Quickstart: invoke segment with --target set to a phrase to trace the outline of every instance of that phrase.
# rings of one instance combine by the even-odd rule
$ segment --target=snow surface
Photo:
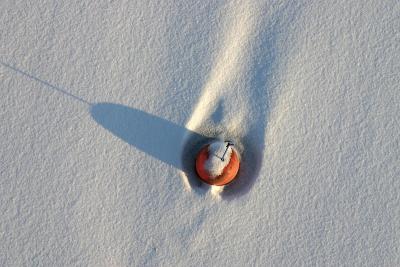
[[[211,177],[215,178],[222,174],[223,171],[230,161],[232,151],[232,147],[228,146],[228,142],[219,141],[215,141],[210,144],[208,148],[208,152],[209,156],[207,160],[205,161],[204,166],[205,168],[211,176]]]
[[[0,266],[400,266],[400,103],[400,2],[396,0],[287,1],[187,0],[91,1],[1,0],[0,92]],[[233,141],[242,158],[238,179],[220,192],[200,184],[193,173],[193,156],[204,143],[218,136]]]

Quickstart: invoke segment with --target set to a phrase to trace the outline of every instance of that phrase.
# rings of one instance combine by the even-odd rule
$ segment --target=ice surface
[[[204,0],[74,1],[22,1],[2,0],[0,4],[0,212],[0,266],[400,266],[400,89],[400,2],[396,0],[378,1],[341,0],[337,1]],[[217,137],[233,141],[241,156],[241,166],[237,180],[222,189],[199,185],[191,172],[194,165],[193,158],[204,143]]]

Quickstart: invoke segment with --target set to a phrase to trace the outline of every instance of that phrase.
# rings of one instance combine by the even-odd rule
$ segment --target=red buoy
[[[240,160],[237,151],[233,148],[233,144],[226,142],[214,142],[203,147],[198,154],[196,160],[196,170],[201,180],[210,185],[222,186],[227,184],[234,180],[238,172],[240,164]]]

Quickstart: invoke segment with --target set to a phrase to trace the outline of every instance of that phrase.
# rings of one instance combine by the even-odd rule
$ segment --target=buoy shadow
[[[202,135],[198,134],[170,121],[137,109],[118,104],[108,103],[99,103],[91,106],[91,114],[94,120],[103,127],[119,138],[138,149],[165,163],[173,166],[178,169],[182,170],[181,157],[181,153],[182,143],[187,135],[193,136],[197,138],[204,139]]]

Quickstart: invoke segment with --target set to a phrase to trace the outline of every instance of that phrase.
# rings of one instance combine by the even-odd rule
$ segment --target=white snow
[[[205,162],[205,168],[211,176],[213,178],[215,178],[222,174],[223,171],[230,161],[232,152],[232,147],[228,145],[230,143],[226,142],[220,141],[216,141],[209,144],[208,150],[209,156],[207,160]]]
[[[2,0],[0,6],[0,266],[400,266],[400,16],[400,2],[396,0],[283,1],[261,0],[180,0],[96,1]],[[216,137],[235,141],[235,147],[241,155],[241,167],[238,179],[222,189],[201,185],[193,172],[193,158],[199,147]]]

